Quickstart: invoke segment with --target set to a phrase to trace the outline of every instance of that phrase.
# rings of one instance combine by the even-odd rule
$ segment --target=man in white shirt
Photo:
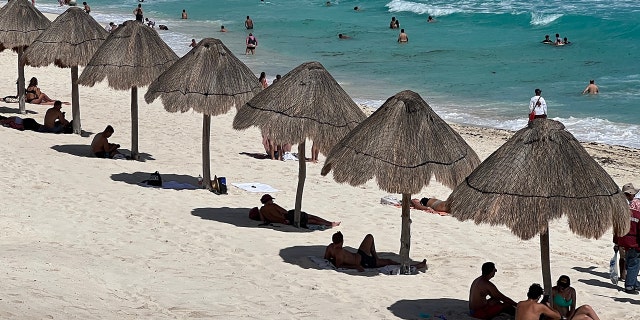
[[[541,90],[536,88],[535,91],[535,96],[534,96],[530,99],[529,112],[530,113],[535,110],[535,118],[547,118],[547,105],[545,100],[541,95]]]

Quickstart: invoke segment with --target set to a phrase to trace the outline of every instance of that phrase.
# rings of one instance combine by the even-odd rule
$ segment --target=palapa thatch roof
[[[472,220],[478,223],[488,223],[492,225],[504,224],[517,236],[526,240],[546,231],[549,221],[566,214],[571,231],[584,237],[598,238],[612,225],[616,234],[625,234],[629,227],[629,208],[625,198],[614,181],[565,128],[563,124],[557,121],[544,119],[538,119],[529,123],[527,127],[520,130],[476,168],[450,195],[451,214],[460,220]]]
[[[92,86],[107,78],[109,87],[119,90],[128,90],[132,87],[140,87],[148,85],[176,61],[178,57],[168,45],[163,41],[155,30],[137,21],[126,21],[113,32],[102,44],[85,67],[78,81],[80,85]]]
[[[233,127],[240,130],[255,126],[265,129],[269,129],[268,136],[275,144],[296,143],[304,142],[307,138],[312,140],[319,151],[326,154],[339,140],[367,117],[363,112],[341,87],[326,69],[318,62],[306,62],[297,67],[284,76],[280,80],[261,92],[239,109],[233,123]]]
[[[379,109],[361,123],[337,144],[328,155],[321,173],[325,175],[332,170],[335,181],[342,183],[346,182],[354,186],[362,184],[375,177],[380,188],[391,193],[415,194],[421,191],[424,186],[428,185],[432,176],[446,186],[453,188],[469,174],[480,162],[478,156],[456,131],[440,118],[418,94],[407,90],[390,97]]]
[[[33,6],[29,0],[11,0],[0,9],[0,52],[6,49],[11,49],[16,50],[19,48],[24,48],[31,44],[44,30],[48,28],[51,23],[38,9]]]
[[[157,79],[151,83],[145,97],[146,102],[150,103],[160,96],[166,110],[170,112],[185,112],[192,109],[197,112],[213,116],[224,114],[235,106],[239,106],[245,103],[261,90],[260,85],[251,70],[236,57],[232,53],[219,39],[205,38],[195,47],[176,62]]]
[[[69,7],[66,11],[56,18],[47,29],[38,36],[25,52],[23,59],[27,65],[38,67],[48,66],[53,63],[57,66],[64,68],[76,66],[85,66],[89,61],[98,48],[107,37],[109,33],[88,14],[82,9],[78,7]]]

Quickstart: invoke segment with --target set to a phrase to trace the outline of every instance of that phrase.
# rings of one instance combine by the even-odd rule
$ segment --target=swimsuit
[[[571,299],[567,300],[562,296],[559,294],[555,294],[553,298],[553,302],[555,306],[556,305],[560,307],[567,308],[571,306],[573,302],[573,300]]]
[[[373,268],[377,267],[377,265],[375,257],[367,255],[365,252],[359,249],[358,253],[361,257],[360,265],[364,268]]]

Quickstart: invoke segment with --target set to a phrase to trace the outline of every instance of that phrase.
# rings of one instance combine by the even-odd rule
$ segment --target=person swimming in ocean
[[[549,35],[545,35],[545,39],[541,41],[541,43],[546,44],[552,44],[553,42],[554,41],[550,40],[550,36]]]

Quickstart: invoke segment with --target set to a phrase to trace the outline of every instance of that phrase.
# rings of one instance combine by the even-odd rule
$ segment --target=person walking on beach
[[[139,3],[136,9],[134,9],[133,13],[135,16],[135,20],[141,22],[142,24],[143,20],[143,11],[141,3],[140,5]]]
[[[490,319],[501,313],[507,313],[511,315],[515,313],[516,302],[500,292],[494,284],[490,281],[495,275],[497,271],[494,262],[487,262],[482,265],[482,275],[473,281],[470,288],[469,299],[469,304],[470,314],[473,318],[480,319]]]
[[[249,17],[251,16],[247,16],[245,22],[245,26],[247,30],[249,30],[253,29],[253,22],[251,18]]]
[[[588,86],[583,90],[582,94],[597,94],[599,93],[599,89],[597,85],[595,84],[595,80],[590,80],[590,82]]]
[[[404,29],[401,29],[400,33],[397,40],[398,43],[406,43],[410,40],[408,40],[408,35],[406,34]]]
[[[257,38],[251,33],[250,32],[246,39],[246,49],[245,53],[246,55],[250,53],[253,55],[255,52],[255,48],[257,47],[258,43]]]
[[[181,19],[188,19],[188,17],[187,13],[185,9],[183,9],[182,12]]]
[[[542,91],[536,87],[535,91],[535,95],[530,99],[529,112],[530,113],[534,111],[535,109],[535,118],[547,118],[547,105],[545,100],[542,96],[541,98],[541,93]]]
[[[640,205],[640,199],[635,197],[640,190],[636,188],[630,183],[623,186],[622,190],[630,204],[630,228],[628,233],[621,237],[614,237],[613,241],[615,245],[613,249],[619,248],[624,249],[625,265],[625,292],[629,294],[638,295],[640,288],[640,283],[637,278],[640,268],[640,210],[637,209]]]
[[[87,3],[88,2],[83,2],[84,11],[88,14],[91,12],[91,8],[90,7]]]

